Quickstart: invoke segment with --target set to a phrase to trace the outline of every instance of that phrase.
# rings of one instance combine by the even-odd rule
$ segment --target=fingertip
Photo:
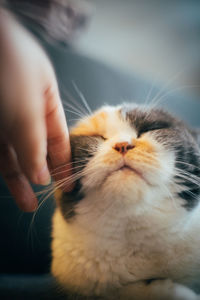
[[[32,212],[36,210],[38,206],[38,201],[28,181],[24,175],[22,175],[18,177],[14,177],[8,180],[6,180],[7,185],[17,205],[22,211],[27,212]]]
[[[18,202],[16,198],[16,202],[21,210],[25,212],[30,213],[36,211],[38,207],[38,202],[36,198],[37,197],[32,196],[34,197],[29,200],[31,201],[27,201],[27,197],[25,201],[21,198],[20,198]]]
[[[36,179],[33,182],[33,183],[45,186],[49,185],[51,182],[51,178],[50,173],[46,162],[42,168],[41,168],[39,172],[38,171],[34,178]]]

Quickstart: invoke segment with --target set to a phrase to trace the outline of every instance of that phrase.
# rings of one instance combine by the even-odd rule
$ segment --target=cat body
[[[198,181],[199,171],[199,148],[194,134],[180,121],[161,110],[131,105],[125,105],[117,107],[104,107],[91,116],[80,121],[71,131],[72,158],[77,182],[75,189],[71,194],[65,194],[60,190],[56,192],[57,208],[53,218],[52,265],[52,273],[65,291],[92,297],[99,296],[108,299],[154,299],[180,299],[191,300],[200,298],[194,291],[198,292],[200,277],[200,213]]]

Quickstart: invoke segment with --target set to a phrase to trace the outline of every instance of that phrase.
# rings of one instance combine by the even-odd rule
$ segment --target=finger
[[[29,212],[34,211],[37,207],[37,200],[29,183],[27,179],[23,173],[22,173],[18,163],[17,160],[16,153],[15,153],[13,148],[7,144],[2,142],[0,142],[0,172],[11,193],[20,209],[24,211]]]
[[[41,99],[41,101],[37,101],[38,104],[34,104],[36,99],[29,99],[30,103],[23,107],[23,111],[18,117],[14,124],[14,127],[10,136],[10,139],[14,148],[16,152],[19,163],[22,170],[29,180],[36,184],[46,185],[50,183],[50,176],[47,164],[46,155],[47,157],[46,127],[44,109],[44,99]]]
[[[54,179],[57,181],[67,178],[71,173],[70,171],[71,167],[70,160],[71,162],[71,153],[68,130],[65,116],[61,101],[59,95],[58,90],[56,85],[46,90],[47,110],[46,121],[47,127],[48,155],[49,163]],[[65,184],[63,188],[65,192],[72,190],[74,184]]]

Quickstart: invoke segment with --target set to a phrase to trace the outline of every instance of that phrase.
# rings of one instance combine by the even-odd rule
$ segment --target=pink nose
[[[134,148],[135,147],[127,142],[119,142],[118,144],[117,142],[113,148],[117,151],[123,155],[125,155],[128,151],[129,150]]]

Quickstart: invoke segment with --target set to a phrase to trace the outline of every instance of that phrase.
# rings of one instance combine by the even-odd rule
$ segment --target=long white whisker
[[[155,86],[155,84],[157,80],[155,78],[153,82],[154,83],[152,83],[148,93],[145,100],[144,106],[148,105],[148,103],[150,99],[152,93]]]
[[[153,104],[162,94],[177,78],[178,77],[182,74],[184,69],[186,68],[184,66],[184,68],[176,73],[174,74],[176,75],[172,76],[160,90],[153,99],[152,99],[150,104]]]
[[[180,169],[176,175],[178,178],[179,176],[179,180],[181,178],[186,180],[187,181],[188,181],[198,186],[199,184],[200,186],[200,180],[196,180],[200,178],[195,179],[197,178],[194,178],[188,174],[184,174],[180,173]]]
[[[77,113],[71,110],[64,108],[64,111],[72,113],[80,117],[80,118],[84,118],[82,117],[84,116],[79,113]]]
[[[73,171],[78,172],[76,170],[84,167],[86,165],[78,165],[80,166],[76,166],[68,170],[69,171]],[[66,169],[65,171],[59,171],[51,175],[54,176],[61,174],[66,173]]]
[[[52,171],[54,171],[62,168],[65,167],[76,164],[81,163],[79,162],[83,162],[86,160],[84,159],[80,160],[79,160],[67,163],[52,169]]]
[[[168,96],[178,91],[184,90],[184,89],[199,87],[199,85],[183,85],[185,86],[178,87],[168,91],[155,101],[154,102],[154,106],[156,106],[163,100]]]
[[[78,88],[75,82],[73,80],[72,83],[77,93],[85,106],[89,113],[90,114],[92,114],[92,112],[84,96],[80,90]]]
[[[73,111],[79,114],[83,117],[87,116],[86,115],[85,112],[83,112],[79,109],[75,107],[75,106],[68,102],[63,102],[63,107],[68,109],[69,108]]]
[[[186,171],[188,170],[183,170],[176,167],[175,170],[177,170],[182,174],[184,174],[190,177],[200,180],[200,177],[196,176],[198,175],[192,174],[193,173]]]
[[[163,184],[162,187],[167,193],[167,194],[170,198],[172,201],[173,205],[176,210],[178,209],[178,207],[175,201],[173,196],[167,187]]]
[[[175,161],[179,164],[187,165],[185,166],[192,167],[194,169],[200,170],[200,167],[198,167],[195,165],[185,162],[177,160]]]
[[[66,96],[68,101],[64,101],[62,102],[68,104],[70,100],[71,104],[72,105],[74,106],[74,108],[81,110],[79,111],[83,113],[83,115],[87,116],[88,114],[86,110],[85,111],[85,107],[82,106],[81,103],[78,102],[71,94],[63,85],[61,82],[60,85],[62,86],[62,90],[65,95],[65,98]],[[76,104],[76,107],[73,105]]]

